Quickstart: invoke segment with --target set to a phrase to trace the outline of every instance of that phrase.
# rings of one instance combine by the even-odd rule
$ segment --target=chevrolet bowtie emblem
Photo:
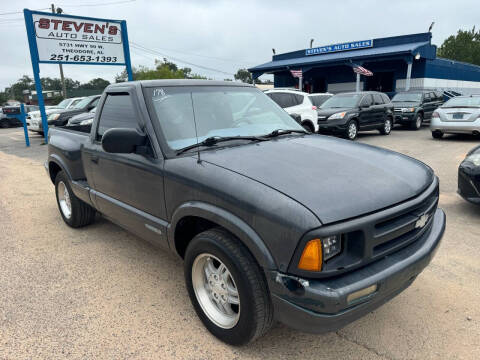
[[[429,214],[424,214],[416,221],[415,226],[415,228],[420,228],[424,227],[426,223],[427,223],[429,218]]]

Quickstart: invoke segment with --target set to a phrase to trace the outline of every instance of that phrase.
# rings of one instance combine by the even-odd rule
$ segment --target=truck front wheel
[[[63,171],[60,171],[55,178],[55,186],[57,202],[63,220],[70,226],[74,228],[82,227],[91,223],[94,221],[95,213],[95,209],[76,197],[72,190],[67,177]]]
[[[257,338],[269,330],[273,321],[273,310],[264,274],[248,250],[235,238],[225,230],[218,228],[214,228],[198,234],[189,244],[185,256],[185,279],[190,298],[197,314],[205,326],[214,336],[231,345],[239,345],[244,344]]]

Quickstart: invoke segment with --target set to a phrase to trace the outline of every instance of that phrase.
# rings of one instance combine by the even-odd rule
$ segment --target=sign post
[[[7,114],[7,118],[18,118],[19,115],[23,126],[25,139],[26,145],[28,148],[30,145],[30,144],[27,125],[26,123],[26,119],[27,115],[25,111],[25,108],[23,103],[21,103],[20,106],[20,114],[13,115]]]
[[[48,140],[48,121],[45,111],[45,107],[40,78],[40,63],[59,64],[94,65],[109,65],[126,66],[129,81],[133,80],[130,57],[126,21],[120,20],[101,19],[79,16],[74,16],[63,14],[54,14],[24,9],[24,15],[35,83],[45,139],[46,144]]]

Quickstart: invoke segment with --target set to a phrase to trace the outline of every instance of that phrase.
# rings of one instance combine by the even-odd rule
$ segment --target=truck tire
[[[354,120],[350,120],[347,125],[347,127],[345,131],[345,135],[347,139],[351,140],[355,140],[358,134],[358,125],[356,121]]]
[[[224,342],[233,345],[241,345],[249,342],[261,336],[269,330],[273,322],[273,308],[265,278],[262,270],[247,249],[233,236],[225,230],[218,228],[214,228],[196,235],[188,245],[185,256],[184,270],[186,285],[193,306],[197,314],[207,329],[215,336]]]
[[[382,135],[389,135],[391,132],[393,124],[392,123],[392,119],[389,117],[388,116],[385,120],[383,125],[379,130]]]
[[[75,196],[72,190],[67,177],[63,171],[60,171],[55,178],[55,186],[57,203],[61,215],[66,224],[74,228],[85,226],[92,223],[94,221],[96,210]]]
[[[423,116],[420,112],[415,118],[415,121],[411,123],[410,124],[410,128],[413,130],[419,130],[421,128],[423,121]]]

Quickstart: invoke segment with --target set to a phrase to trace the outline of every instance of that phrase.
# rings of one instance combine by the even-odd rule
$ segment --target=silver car
[[[468,96],[461,96],[455,97],[449,100],[433,112],[430,124],[431,133],[434,138],[441,138],[445,133],[452,134],[467,134],[480,135],[480,95],[472,95]]]

